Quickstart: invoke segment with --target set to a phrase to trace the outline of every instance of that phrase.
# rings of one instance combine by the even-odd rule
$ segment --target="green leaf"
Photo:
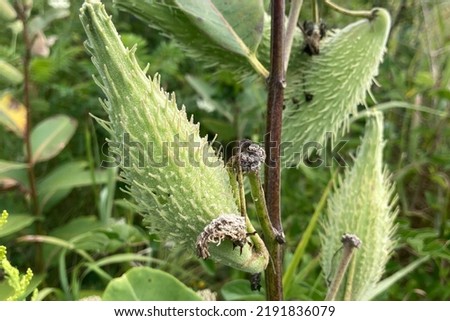
[[[375,298],[380,294],[384,292],[391,286],[399,280],[404,277],[410,273],[420,265],[430,259],[430,255],[419,259],[413,262],[404,268],[398,271],[392,275],[385,279],[379,282],[375,287],[365,294],[365,296],[361,299],[366,301],[371,300]]]
[[[57,263],[57,259],[55,259],[55,254],[60,251],[61,248],[66,248],[72,250],[76,247],[78,249],[82,248],[84,249],[88,248],[97,250],[101,244],[96,243],[97,247],[93,246],[90,247],[86,245],[86,235],[90,235],[91,232],[103,226],[103,224],[97,220],[96,216],[82,216],[74,219],[65,224],[54,229],[49,233],[51,240],[64,240],[68,242],[66,244],[55,242],[51,242],[47,240],[47,242],[43,241],[44,245],[43,244],[44,257],[46,257],[46,263],[48,266],[52,266]]]
[[[94,216],[85,216],[83,217],[75,218],[64,225],[59,227],[52,230],[50,234],[51,236],[70,241],[75,238],[79,236],[90,232],[103,226],[103,224]]]
[[[4,225],[0,230],[0,238],[13,234],[29,226],[34,222],[35,218],[32,216],[28,214],[10,214],[8,218],[8,224]]]
[[[183,284],[178,280],[166,272],[146,267],[137,267],[131,269],[121,277],[114,279],[108,284],[102,297],[103,300],[112,301],[201,301],[201,299],[194,291]]]
[[[118,168],[108,168],[106,170],[107,180],[106,184],[103,188],[100,193],[99,203],[98,207],[100,220],[103,222],[107,222],[111,218],[113,210],[114,201],[114,197],[116,189],[116,180],[118,173]]]
[[[94,184],[105,184],[108,180],[108,173],[105,171],[96,171],[93,173],[87,169],[87,163],[82,161],[72,162],[60,166],[54,170],[38,183],[38,194],[40,206],[46,209],[54,205],[63,198],[68,195],[73,188],[93,185]]]
[[[40,122],[32,131],[31,135],[32,155],[32,162],[34,163],[50,159],[57,155],[67,144],[74,133],[77,125],[76,120],[64,115],[57,115]]]
[[[13,162],[2,160],[0,160],[0,175],[5,174],[13,170],[22,169],[27,168],[27,165],[23,163]]]
[[[24,168],[15,168],[17,169],[12,169],[8,170],[0,171],[0,184],[1,186],[6,188],[11,187],[13,187],[19,184],[26,189],[30,188],[29,187],[29,183],[28,179],[27,170]]]
[[[252,291],[250,287],[250,282],[247,280],[238,279],[240,280],[234,280],[227,283],[221,288],[221,293],[224,299],[228,301],[260,301],[264,300],[264,293],[256,291]]]
[[[27,190],[29,183],[27,173],[27,164],[2,160],[0,160],[0,186],[6,189],[14,187],[20,184]]]
[[[242,72],[250,74],[256,71],[264,77],[268,76],[268,72],[256,58],[256,50],[263,34],[264,12],[261,0],[233,1],[210,0],[206,1],[184,0],[162,2],[150,0],[145,1],[139,0],[113,0],[119,9],[126,10],[147,23],[153,28],[160,30],[166,35],[175,39],[180,46],[189,54],[195,58],[206,63],[210,66],[219,64],[222,69],[227,68],[235,72]],[[249,68],[251,64],[255,69]]]
[[[246,0],[248,1],[234,0],[227,1],[219,0],[207,0],[203,1],[191,0],[175,0],[179,8],[187,14],[189,18],[209,39],[227,50],[243,56],[247,56],[252,52],[254,53],[261,39],[264,19],[264,14],[262,1],[256,0]]]

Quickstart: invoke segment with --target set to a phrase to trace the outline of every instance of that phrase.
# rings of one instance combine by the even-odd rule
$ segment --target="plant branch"
[[[285,240],[281,222],[280,203],[280,192],[281,188],[280,183],[280,150],[282,119],[282,115],[285,81],[283,56],[284,52],[284,18],[285,4],[284,0],[272,0],[271,5],[271,58],[270,75],[268,81],[268,90],[267,123],[265,139],[266,162],[265,173],[265,191],[267,207],[271,224],[276,230],[278,234],[276,239],[265,239],[273,265],[269,265],[266,271],[266,292],[268,300],[282,300],[283,296],[282,281],[282,267],[283,255],[281,243]]]
[[[237,173],[236,173],[239,196],[240,204],[240,212],[241,216],[246,217],[247,217],[246,202],[245,195],[244,182],[242,170],[241,166],[237,166]]]
[[[229,176],[230,184],[236,204],[236,206],[239,208],[237,209],[241,209],[241,197],[239,189],[235,171],[234,167],[232,165],[228,165],[230,166],[227,166],[227,171]]]
[[[31,137],[31,115],[30,92],[30,68],[31,56],[32,40],[29,33],[27,12],[31,8],[27,8],[23,1],[15,1],[14,5],[17,15],[23,26],[23,39],[25,51],[24,52],[23,62],[24,84],[23,100],[27,110],[26,128],[24,138],[28,168],[28,178],[30,186],[30,200],[31,210],[36,219],[36,234],[43,234],[43,227],[41,219],[41,212],[39,208],[36,183],[36,179],[32,154]],[[41,243],[36,243],[36,250],[35,263],[37,272],[43,272],[42,248]]]
[[[251,172],[247,174],[251,189],[251,194],[256,208],[256,212],[260,223],[263,234],[264,235],[269,237],[269,239],[276,239],[278,234],[272,225],[270,221],[265,200],[264,192],[259,176],[259,172]]]
[[[285,43],[284,58],[283,56],[285,68],[284,69],[286,73],[288,66],[292,47],[299,16],[303,2],[303,0],[293,0],[291,3],[287,26],[285,39]]]
[[[237,206],[240,212],[241,216],[247,217],[246,202],[245,196],[244,181],[242,169],[241,164],[241,151],[238,154],[232,157],[229,161],[227,165],[227,169],[230,181],[230,183]]]

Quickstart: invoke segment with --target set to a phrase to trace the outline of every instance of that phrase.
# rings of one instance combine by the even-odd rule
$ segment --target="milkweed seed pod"
[[[342,250],[341,236],[345,233],[351,233],[357,235],[361,240],[363,245],[355,254],[347,272],[347,283],[343,285],[336,300],[361,300],[377,283],[382,275],[393,248],[394,219],[397,213],[396,203],[397,199],[389,176],[382,163],[383,136],[383,120],[381,112],[375,112],[368,118],[364,137],[352,167],[346,170],[344,177],[339,179],[338,187],[330,197],[328,201],[327,215],[323,223],[323,231],[321,235],[322,250],[321,263],[325,277],[330,280],[333,276],[339,263]]]
[[[174,96],[169,96],[160,86],[159,75],[151,79],[139,66],[134,55],[135,47],[130,50],[124,47],[111,20],[100,1],[96,0],[87,0],[81,10],[80,18],[88,37],[87,48],[93,57],[92,60],[101,78],[97,82],[107,97],[103,105],[109,116],[109,122],[98,120],[111,135],[110,152],[119,158],[123,153],[123,159],[120,163],[123,178],[129,186],[129,193],[137,204],[151,230],[162,238],[185,246],[195,252],[197,238],[214,220],[222,216],[239,218],[238,211],[232,193],[227,172],[222,161],[217,156],[205,137],[199,136],[199,125],[187,120],[185,109],[178,109]],[[268,262],[267,251],[259,246],[259,252],[249,245],[236,248],[231,237],[226,235],[217,242],[210,244],[206,255],[224,264],[253,273],[264,270]]]
[[[334,139],[347,130],[349,115],[357,113],[357,104],[365,104],[366,92],[370,89],[373,79],[378,73],[378,67],[384,54],[390,27],[390,17],[387,11],[380,8],[372,9],[372,18],[360,20],[336,32],[327,32],[331,34],[320,41],[320,54],[311,56],[299,51],[294,52],[287,79],[286,98],[286,109],[284,113],[282,139],[285,145],[283,161],[286,166],[299,165],[306,153],[302,149],[312,142],[323,146],[329,132]]]

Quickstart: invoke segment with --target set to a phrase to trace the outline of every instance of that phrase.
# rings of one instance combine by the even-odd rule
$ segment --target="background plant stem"
[[[28,24],[27,11],[28,9],[22,1],[16,1],[14,6],[17,12],[18,17],[22,23],[23,27],[23,33],[24,50],[23,63],[24,83],[23,96],[24,104],[27,109],[26,129],[25,131],[24,140],[26,151],[26,155],[28,166],[28,178],[30,186],[30,207],[32,212],[36,219],[36,234],[40,235],[43,234],[43,228],[41,218],[41,213],[39,209],[36,184],[36,178],[34,169],[34,165],[32,157],[31,134],[31,115],[30,92],[30,68],[31,54],[32,40],[29,33]],[[35,271],[39,273],[43,271],[42,248],[41,243],[36,243],[35,267]]]
[[[299,16],[303,2],[303,0],[292,0],[291,5],[287,26],[285,42],[284,61],[285,71],[287,71],[291,51],[294,37],[297,26]]]
[[[268,81],[268,92],[267,123],[265,139],[266,162],[265,175],[265,188],[266,202],[271,223],[281,237],[284,235],[281,224],[280,201],[280,148],[283,104],[285,81],[283,56],[284,48],[284,18],[285,4],[284,0],[273,0],[271,3],[271,44],[270,73]],[[268,300],[283,300],[282,277],[282,264],[283,258],[282,245],[275,239],[268,239],[266,235],[266,240],[272,264],[269,263],[266,273],[266,291]]]
[[[317,0],[313,0],[312,7],[312,16],[314,20],[314,23],[319,24],[320,22],[320,18],[319,11],[318,2]]]

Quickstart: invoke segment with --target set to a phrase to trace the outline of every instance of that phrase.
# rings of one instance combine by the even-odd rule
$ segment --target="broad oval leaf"
[[[82,161],[72,162],[64,164],[55,169],[44,178],[38,182],[38,190],[39,204],[43,209],[47,210],[70,193],[73,188],[87,186],[95,184],[105,184],[108,180],[108,175],[106,171],[99,171],[91,172],[87,167],[87,163]]]
[[[0,160],[0,185],[4,188],[10,188],[14,187],[19,184],[23,186],[24,188],[28,188],[29,183],[27,173],[27,165],[23,163],[12,162],[3,160]]]
[[[201,297],[170,274],[162,271],[146,267],[137,267],[131,269],[122,276],[109,282],[102,297],[103,300],[112,301],[202,301]]]
[[[186,0],[149,1],[135,0],[114,0],[114,4],[120,9],[128,11],[154,28],[161,30],[163,34],[176,40],[177,44],[181,46],[183,50],[195,59],[211,66],[220,64],[220,68],[232,70],[235,74],[246,75],[254,75],[254,71],[267,76],[268,72],[256,57],[256,50],[262,38],[265,17],[262,0],[231,1],[213,0],[204,1]]]
[[[232,0],[228,1],[218,0],[206,0],[202,1],[194,0],[177,0],[176,2],[181,9],[186,13],[195,25],[214,42],[228,50],[246,57],[252,52],[254,53],[261,39],[262,35],[264,20],[263,2],[259,0]]]
[[[32,131],[31,135],[32,155],[32,162],[34,163],[44,161],[52,158],[58,154],[67,144],[73,135],[77,125],[77,121],[65,115],[57,115],[40,122]]]
[[[4,160],[0,160],[0,175],[3,174],[4,174],[10,171],[19,169],[23,169],[27,168],[27,164],[15,162],[6,161]]]

